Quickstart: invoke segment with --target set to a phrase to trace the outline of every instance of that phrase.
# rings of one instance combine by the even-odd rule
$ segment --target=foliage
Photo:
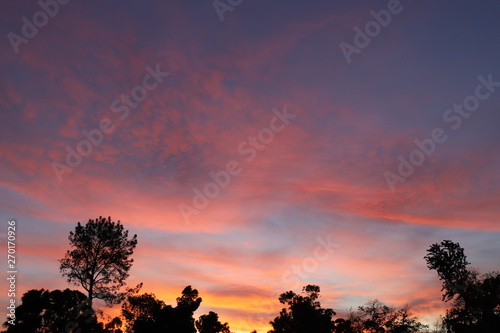
[[[281,309],[280,315],[270,322],[273,329],[267,333],[307,333],[311,332],[322,333],[331,333],[335,325],[331,318],[336,314],[332,309],[323,309],[318,301],[320,291],[320,287],[315,285],[308,285],[303,288],[303,295],[296,294],[292,291],[285,292],[279,296],[279,302],[289,307]]]
[[[428,254],[424,257],[430,270],[436,270],[440,279],[443,282],[442,291],[444,291],[443,298],[444,301],[450,301],[455,295],[460,294],[464,290],[465,286],[471,282],[471,280],[475,278],[474,274],[467,269],[468,262],[463,250],[458,243],[454,243],[449,240],[445,240],[439,244],[432,244],[430,248],[427,250]]]
[[[125,280],[128,276],[128,272],[134,260],[130,258],[137,244],[137,236],[135,235],[129,240],[128,233],[119,222],[112,222],[110,217],[106,218],[99,217],[95,220],[90,220],[83,226],[78,222],[74,232],[70,232],[69,239],[72,249],[67,251],[64,258],[60,260],[60,272],[68,278],[68,282],[82,286],[88,293],[88,303],[92,307],[93,298],[103,299],[109,305],[121,302],[126,294],[120,292],[120,288],[125,285]]]
[[[200,317],[195,323],[197,329],[199,333],[231,333],[227,322],[223,324],[220,322],[217,314],[211,311],[210,310],[209,314],[200,316]]]
[[[86,297],[82,292],[66,289],[64,291],[58,290],[50,291],[43,289],[36,290],[34,289],[25,293],[21,299],[21,304],[16,309],[16,325],[8,325],[4,323],[8,333],[15,333],[38,332],[43,333],[62,332],[66,332],[72,329],[76,332],[77,328],[81,333],[90,332],[104,332],[102,325],[98,323],[94,311],[87,306]]]
[[[405,333],[418,332],[427,327],[419,322],[417,317],[413,317],[408,306],[402,308],[398,310],[388,306],[377,299],[375,299],[358,308],[358,312],[352,315],[351,318],[353,332],[374,333],[384,332],[387,333]]]
[[[140,285],[131,290],[122,306],[122,314],[126,321],[127,325],[127,331],[136,333],[159,332],[192,333],[196,333],[194,316],[194,312],[198,309],[202,299],[198,297],[198,291],[189,286],[183,289],[181,297],[177,298],[177,305],[175,308],[156,298],[154,294],[148,293],[138,295],[141,285]]]
[[[115,317],[109,322],[105,325],[105,328],[107,332],[112,333],[123,333],[122,329],[121,329],[123,324],[122,320],[118,317]]]
[[[447,328],[455,333],[492,332],[500,327],[500,272],[492,272],[480,276],[477,272],[467,269],[468,263],[463,249],[459,244],[445,239],[441,244],[432,244],[425,258],[430,269],[436,270],[443,284],[443,300],[452,302],[452,308],[447,311],[444,321]]]

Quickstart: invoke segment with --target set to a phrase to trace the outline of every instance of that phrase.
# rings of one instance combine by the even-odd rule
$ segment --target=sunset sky
[[[471,265],[484,272],[500,269],[500,25],[500,2],[492,0],[421,1],[259,0],[230,1],[170,0],[62,1],[47,9],[51,15],[36,14],[43,9],[37,1],[3,0],[1,7],[0,159],[0,208],[2,251],[6,251],[7,219],[17,220],[18,296],[33,288],[63,289],[70,287],[60,273],[58,261],[69,247],[68,235],[78,223],[106,215],[120,221],[139,239],[127,285],[145,284],[143,289],[172,305],[187,284],[198,290],[203,301],[194,317],[214,311],[237,333],[270,330],[269,323],[282,309],[276,297],[287,289],[299,292],[306,283],[320,285],[322,305],[333,308],[340,316],[374,298],[397,307],[408,304],[426,324],[445,311],[437,273],[428,270],[423,257],[430,245],[448,238],[463,245]],[[2,281],[0,304],[7,304],[6,285]],[[112,315],[120,310],[102,307]],[[39,26],[29,30],[34,18]]]

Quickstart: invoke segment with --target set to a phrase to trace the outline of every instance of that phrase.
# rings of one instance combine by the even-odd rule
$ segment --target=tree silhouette
[[[67,332],[71,329],[75,332],[104,332],[101,324],[97,322],[93,310],[91,310],[86,302],[86,297],[82,292],[66,289],[64,291],[58,290],[50,291],[43,289],[38,290],[30,290],[23,295],[21,299],[21,304],[16,309],[16,325],[8,325],[4,322],[4,326],[8,326],[7,333],[46,332]]]
[[[460,294],[465,290],[465,286],[471,283],[471,282],[477,275],[467,269],[468,261],[463,249],[460,245],[449,240],[445,240],[438,244],[432,244],[431,247],[427,250],[428,254],[424,258],[426,261],[429,269],[436,270],[440,279],[443,283],[442,289],[443,293],[443,301],[450,301],[455,295]]]
[[[210,310],[209,314],[200,316],[200,317],[195,323],[197,329],[199,333],[231,333],[227,322],[223,324],[220,322],[217,314],[211,311]]]
[[[412,315],[408,306],[407,306],[397,311],[395,318],[392,324],[392,331],[395,333],[403,333],[418,332],[422,329],[429,327],[419,322],[417,317]]]
[[[70,232],[69,239],[72,250],[68,250],[64,258],[60,260],[60,270],[63,276],[67,276],[69,282],[83,287],[88,293],[88,301],[91,308],[94,298],[103,299],[107,305],[116,304],[123,300],[125,294],[120,292],[120,288],[125,284],[125,280],[128,276],[128,272],[133,262],[129,257],[132,255],[137,243],[137,236],[135,235],[129,240],[128,233],[119,222],[112,222],[110,217],[106,218],[100,217],[95,220],[89,220],[84,227],[78,222],[74,232]]]
[[[127,328],[129,332],[139,333],[158,332],[187,333],[196,333],[195,322],[193,315],[201,303],[202,299],[198,297],[198,291],[189,286],[183,289],[181,297],[177,298],[177,306],[174,308],[157,299],[154,294],[147,293],[139,295],[138,293],[142,285],[130,290],[125,302],[122,305],[122,314],[127,323]]]
[[[172,306],[168,306],[162,301],[157,299],[154,294],[148,293],[140,295],[129,294],[126,300],[122,305],[122,314],[127,323],[127,331],[130,332],[141,333],[166,331],[171,321],[174,319]],[[137,293],[140,288],[140,286],[133,292]]]
[[[198,297],[198,291],[190,286],[186,286],[182,292],[182,296],[177,299],[177,307],[173,310],[175,310],[175,314],[178,319],[176,328],[176,332],[183,333],[196,333],[195,322],[193,315],[200,305],[202,301],[202,298]]]
[[[428,326],[418,322],[418,318],[412,315],[408,306],[406,306],[398,310],[388,306],[377,299],[368,302],[363,306],[358,307],[358,314],[355,316],[360,323],[354,326],[359,328],[354,332],[361,331],[367,333],[378,333],[382,332],[387,333],[405,333],[418,332]]]
[[[122,329],[121,329],[123,324],[122,320],[118,317],[114,317],[111,321],[106,324],[105,327],[106,331],[110,333],[123,333]]]
[[[334,328],[334,323],[331,318],[336,314],[332,309],[322,309],[319,300],[320,287],[315,285],[308,285],[303,288],[304,296],[296,294],[292,291],[285,292],[279,296],[279,302],[289,307],[281,310],[280,315],[270,322],[273,329],[267,333],[308,333],[312,332],[319,333],[331,333]]]
[[[452,301],[453,307],[447,311],[444,321],[447,328],[456,333],[489,332],[493,332],[500,327],[500,272],[492,272],[480,276],[477,272],[467,269],[468,263],[464,251],[459,244],[446,239],[439,244],[432,244],[424,258],[427,262],[429,268],[437,271],[439,277],[443,284],[443,301]]]
[[[352,324],[351,320],[346,320],[342,318],[338,318],[340,319],[335,320],[335,328],[334,332],[337,333],[356,333],[359,331],[356,331]]]
[[[392,323],[394,310],[378,300],[376,299],[368,302],[364,305],[358,307],[358,313],[359,317],[362,321],[362,325],[364,329],[367,333],[374,333],[385,332],[390,327]]]

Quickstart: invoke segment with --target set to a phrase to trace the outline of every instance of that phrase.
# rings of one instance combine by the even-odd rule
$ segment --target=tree
[[[376,299],[368,302],[364,305],[358,307],[358,314],[362,321],[362,325],[364,329],[367,333],[374,333],[385,332],[388,326],[392,325],[392,322],[394,310],[378,300]]]
[[[349,319],[351,323],[350,328],[353,330],[345,332],[366,333],[406,333],[417,332],[428,327],[418,321],[418,318],[412,315],[408,306],[406,306],[398,310],[388,306],[377,299],[367,302],[365,305],[358,307],[358,312],[350,314]]]
[[[197,329],[199,333],[231,333],[227,322],[223,324],[220,322],[217,314],[211,311],[210,310],[209,314],[200,316],[200,317],[195,323]]]
[[[122,321],[119,317],[115,317],[105,325],[105,329],[110,333],[123,333],[122,328],[121,330],[123,322]]]
[[[443,293],[443,301],[450,301],[455,295],[460,294],[465,290],[465,286],[471,283],[471,280],[475,279],[475,274],[467,269],[468,261],[463,248],[460,247],[459,243],[455,243],[449,240],[445,240],[438,244],[432,244],[430,248],[427,250],[428,254],[424,257],[430,270],[436,270],[440,279],[443,283],[442,289]]]
[[[500,272],[492,272],[482,275],[467,268],[468,263],[463,249],[459,244],[449,240],[445,240],[438,244],[432,244],[424,258],[427,262],[428,268],[436,270],[442,283],[443,301],[452,301],[452,308],[447,311],[444,321],[447,328],[455,333],[493,332],[500,327]]]
[[[128,237],[128,231],[124,229],[120,222],[112,222],[110,217],[106,218],[99,217],[98,219],[89,220],[84,227],[78,222],[74,232],[70,232],[69,239],[72,249],[67,251],[64,258],[60,260],[60,270],[63,276],[67,276],[69,283],[82,286],[88,293],[88,302],[91,308],[94,298],[103,299],[109,305],[116,304],[123,300],[125,293],[120,293],[120,288],[125,285],[125,280],[128,276],[128,272],[134,260],[130,258],[137,244],[137,234],[130,239]]]
[[[25,293],[21,299],[21,303],[16,309],[16,325],[8,325],[4,322],[4,326],[8,326],[7,333],[41,332],[45,333],[58,332],[68,332],[70,328],[75,332],[104,332],[101,324],[97,322],[94,312],[88,306],[85,295],[78,291],[66,289],[64,291],[58,290],[51,291],[43,289],[37,290],[33,289]]]
[[[296,294],[292,291],[285,292],[279,296],[279,302],[289,307],[281,310],[280,315],[270,322],[273,328],[269,333],[308,333],[312,332],[319,333],[331,333],[334,328],[334,323],[331,318],[336,314],[332,309],[322,309],[319,300],[320,287],[315,285],[306,285],[303,289],[304,296]]]
[[[364,323],[359,312],[355,312],[351,309],[348,316],[348,327],[344,329],[346,332],[353,333],[363,333],[364,329]]]
[[[404,333],[419,332],[423,329],[429,327],[426,325],[424,325],[418,321],[418,318],[412,315],[408,306],[404,307],[396,312],[392,322],[391,328],[389,332],[400,333]]]
[[[337,333],[356,333],[358,332],[353,325],[352,321],[348,319],[348,320],[342,319],[344,318],[340,318],[336,320],[335,321],[335,328],[334,332]]]
[[[177,298],[177,305],[175,309],[175,314],[178,319],[176,328],[175,332],[182,333],[196,333],[194,316],[194,311],[196,311],[202,302],[202,298],[198,297],[198,291],[194,289],[189,285],[182,290],[182,296]]]
[[[135,288],[129,290],[125,301],[122,305],[122,314],[126,321],[128,332],[140,333],[159,332],[186,333],[196,333],[195,322],[193,314],[198,308],[202,300],[198,295],[198,291],[189,286],[183,289],[181,297],[177,297],[177,305],[175,308],[156,298],[154,294],[147,293],[139,295],[138,293],[142,285],[139,285]]]
[[[141,295],[137,294],[141,285],[139,285],[133,292],[128,295],[125,301],[122,305],[122,314],[126,321],[127,325],[127,332],[144,333],[165,331],[170,323],[175,320],[172,307],[157,299],[153,293],[145,293]]]

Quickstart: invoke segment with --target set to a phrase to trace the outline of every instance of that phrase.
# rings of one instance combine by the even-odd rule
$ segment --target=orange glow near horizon
[[[498,5],[465,1],[449,4],[401,0],[402,12],[348,60],[340,43],[363,43],[353,28],[363,28],[384,5],[371,2],[277,0],[272,2],[245,1],[225,13],[222,22],[212,2],[150,0],[145,2],[70,2],[15,51],[8,33],[23,34],[23,17],[31,20],[40,8],[38,1],[11,2],[3,10],[4,47],[0,49],[2,81],[0,91],[0,221],[18,220],[17,249],[19,271],[16,298],[31,289],[73,289],[60,274],[58,262],[69,248],[68,235],[78,222],[109,216],[139,238],[127,286],[144,283],[143,289],[172,306],[188,284],[197,289],[204,300],[194,317],[213,311],[237,333],[266,332],[283,306],[277,299],[281,293],[311,284],[321,286],[321,304],[343,316],[374,298],[399,309],[407,304],[429,325],[450,306],[441,301],[441,284],[435,271],[429,270],[424,259],[429,245],[449,239],[461,244],[473,268],[482,273],[500,270],[500,160],[499,156],[500,88]],[[438,144],[431,134],[438,128],[448,139]],[[119,305],[109,309],[98,303],[106,314],[119,315]],[[7,243],[6,228],[0,227],[0,243]],[[2,290],[0,307],[10,300]],[[397,178],[392,188],[386,174]]]

